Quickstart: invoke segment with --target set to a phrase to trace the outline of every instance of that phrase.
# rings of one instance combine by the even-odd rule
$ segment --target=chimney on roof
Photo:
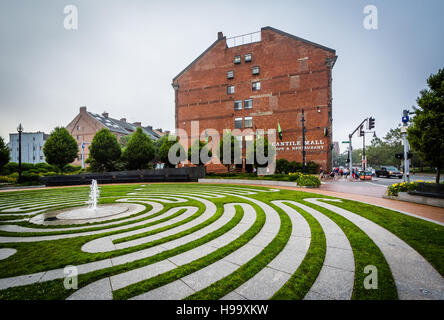
[[[133,125],[137,127],[141,127],[141,122],[134,122]]]
[[[120,121],[122,122],[126,122],[126,118],[121,118]]]
[[[224,35],[223,37],[223,32],[218,32],[218,38],[216,39],[220,40],[223,39]]]
[[[86,113],[87,109],[87,107],[85,106],[81,106],[80,109],[80,113]]]
[[[102,115],[104,118],[108,118],[109,116],[110,115],[106,112],[103,112]]]

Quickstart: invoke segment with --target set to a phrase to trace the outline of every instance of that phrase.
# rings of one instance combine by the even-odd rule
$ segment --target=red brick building
[[[277,129],[279,122],[283,135],[282,141],[277,138],[276,142],[277,157],[302,162],[302,110],[304,108],[306,132],[306,161],[315,161],[325,168],[331,167],[332,124],[332,69],[337,57],[334,50],[289,34],[271,27],[263,27],[260,32],[226,39],[220,31],[216,41],[195,60],[174,78],[172,84],[175,91],[175,114],[176,128],[186,130],[192,142],[197,137],[191,137],[191,121],[199,121],[200,131],[213,127],[222,134],[224,129]]]

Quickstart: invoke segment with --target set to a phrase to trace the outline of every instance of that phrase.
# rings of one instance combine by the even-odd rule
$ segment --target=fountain
[[[69,224],[79,224],[93,222],[97,222],[120,218],[132,215],[136,212],[141,211],[145,208],[139,204],[125,203],[113,203],[101,205],[97,205],[100,194],[100,190],[98,186],[97,181],[93,179],[90,186],[89,199],[86,203],[89,206],[85,207],[63,209],[58,211],[45,213],[34,217],[29,221],[32,223],[48,225]]]
[[[97,184],[97,180],[93,179],[90,188],[89,199],[88,203],[89,205],[89,209],[96,211],[97,209],[97,203],[100,193],[100,191]]]

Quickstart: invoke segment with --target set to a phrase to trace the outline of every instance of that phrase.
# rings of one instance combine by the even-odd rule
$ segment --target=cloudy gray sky
[[[444,30],[441,16],[444,11],[444,0],[417,1],[317,0],[234,1],[190,0],[175,1],[129,0],[28,0],[0,0],[0,135],[9,140],[8,134],[15,131],[19,121],[29,131],[44,131],[48,133],[56,126],[66,126],[78,112],[80,106],[86,105],[90,111],[100,113],[106,110],[113,117],[136,121],[170,130],[174,129],[174,94],[170,84],[173,77],[216,40],[218,30],[228,37],[260,30],[264,26],[271,26],[337,50],[338,59],[333,74],[333,139],[339,141],[346,140],[348,134],[364,117],[375,116],[377,133],[381,135],[399,123],[402,110],[414,104],[419,91],[426,86],[425,79],[444,65]],[[364,7],[371,4],[378,8],[378,30],[367,30],[363,27]],[[78,9],[78,30],[65,30],[63,23],[65,16],[63,10],[66,5],[75,5]],[[357,148],[362,145],[355,138]]]

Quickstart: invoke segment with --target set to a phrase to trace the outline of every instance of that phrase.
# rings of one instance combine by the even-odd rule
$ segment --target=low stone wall
[[[212,183],[233,184],[240,184],[261,185],[283,186],[292,187],[296,187],[298,186],[296,182],[283,181],[263,180],[259,180],[237,179],[206,179],[208,178],[202,179],[203,178],[199,179],[198,180],[199,183]]]
[[[44,185],[49,186],[77,185],[90,184],[94,178],[100,184],[112,183],[163,182],[197,182],[199,178],[205,177],[206,172],[204,167],[184,167],[182,168],[170,168],[151,170],[145,170],[123,171],[115,172],[93,173],[88,173],[76,175],[63,175],[42,177],[41,180]]]
[[[398,195],[398,200],[406,201],[411,202],[428,205],[444,208],[444,199],[440,198],[430,197],[410,194],[406,192],[399,192]]]

